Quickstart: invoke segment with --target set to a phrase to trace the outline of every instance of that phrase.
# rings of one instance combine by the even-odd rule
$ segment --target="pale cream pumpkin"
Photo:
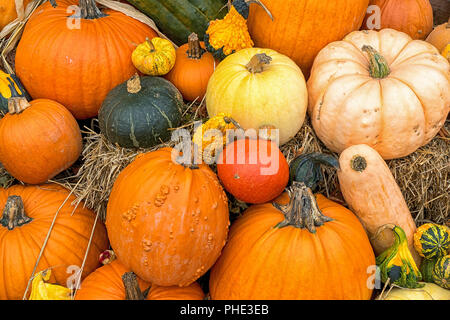
[[[248,48],[239,51],[229,56],[219,64],[209,81],[206,96],[206,103],[209,116],[213,117],[221,113],[228,114],[245,129],[253,129],[257,130],[263,127],[274,127],[279,129],[280,144],[285,143],[295,136],[300,129],[304,121],[308,102],[306,84],[304,77],[299,67],[288,57],[270,49]]]
[[[438,51],[435,47],[424,41],[414,40],[406,34],[392,29],[384,29],[380,31],[358,31],[350,33],[343,41],[331,43],[321,51],[315,60],[308,84],[309,100],[309,111],[313,126],[319,138],[334,152],[340,152],[353,144],[367,144],[376,149],[384,159],[400,158],[408,155],[429,142],[443,126],[450,109],[450,64]]]
[[[340,169],[338,173],[340,188],[346,202],[360,220],[369,236],[372,245],[377,256],[394,244],[394,233],[390,230],[384,230],[377,235],[379,228],[388,224],[392,224],[401,227],[405,233],[408,241],[408,246],[417,266],[421,264],[421,258],[414,248],[414,234],[416,230],[416,226],[400,189],[386,163],[374,149],[366,145],[354,145],[344,150],[341,154],[339,160]]]

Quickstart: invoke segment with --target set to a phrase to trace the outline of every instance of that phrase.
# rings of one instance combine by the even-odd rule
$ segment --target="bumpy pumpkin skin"
[[[13,21],[13,20],[17,18],[17,13],[15,4],[15,0],[0,0],[0,31],[9,23]],[[32,0],[25,0],[23,1],[24,9],[25,9],[28,4]]]
[[[10,230],[0,224],[0,273],[4,276],[0,288],[0,299],[22,299],[28,282],[54,216],[56,212],[69,195],[67,190],[55,184],[48,184],[36,186],[26,186],[16,185],[6,189],[0,189],[0,210],[3,211],[7,198],[12,195],[17,195],[21,197],[24,204],[25,214],[34,220],[28,223]],[[36,271],[41,271],[51,267],[52,271],[50,282],[65,285],[69,277],[74,280],[73,275],[74,270],[70,271],[69,266],[76,266],[81,267],[88,244],[96,214],[84,207],[82,202],[76,209],[70,204],[76,199],[72,194],[60,210],[51,234]],[[105,226],[98,220],[83,272],[82,279],[98,267],[98,255],[109,247]]]
[[[429,35],[433,28],[433,11],[429,0],[371,0],[369,5],[377,5],[381,10],[380,24],[381,29],[390,28],[406,33],[414,39],[419,40],[424,40]],[[362,29],[368,29],[367,23],[373,13],[367,13],[366,17],[362,25]]]
[[[436,47],[441,53],[449,43],[450,45],[450,20],[449,18],[449,22],[447,22],[438,26],[430,33],[426,39],[426,41],[430,43]]]
[[[335,219],[317,228],[314,235],[307,230],[289,226],[279,229],[275,227],[284,219],[284,215],[270,203],[252,206],[231,226],[229,238],[221,256],[212,269],[210,277],[210,293],[213,300],[229,299],[234,300],[328,300],[369,300],[373,290],[368,288],[369,266],[375,265],[375,257],[366,234],[358,219],[347,209],[318,194],[316,197],[319,208],[325,216]],[[275,201],[285,205],[289,198],[286,192]]]
[[[82,148],[82,138],[78,124],[70,112],[62,105],[54,101],[46,99],[38,99],[30,102],[30,106],[19,114],[6,114],[0,121],[0,161],[9,173],[17,179],[25,183],[34,184],[44,183],[72,165],[80,156]]]
[[[58,7],[53,8],[48,1],[38,8],[27,23],[17,49],[15,64],[17,74],[28,91],[33,98],[47,98],[57,101],[67,107],[77,119],[86,119],[96,116],[108,92],[116,86],[131,77],[136,71],[130,58],[133,50],[148,37],[152,38],[157,35],[150,27],[117,11],[106,9],[102,11],[109,16],[96,19],[80,19],[80,28],[68,28],[67,24],[71,22],[66,17],[73,11],[67,9],[69,5],[79,5],[77,0],[57,0]]]
[[[215,68],[218,63],[214,58],[211,53],[205,51],[202,53],[200,58],[190,58],[187,53],[189,49],[189,44],[184,44],[176,50],[176,60],[175,65],[171,71],[164,77],[170,81],[179,89],[182,94],[184,99],[188,101],[195,101],[200,102],[203,98],[206,92],[208,82],[215,69]],[[205,50],[205,46],[203,42],[200,43],[201,48]]]
[[[435,47],[424,41],[413,41],[407,34],[390,29],[384,29],[379,32],[373,31],[359,31],[351,33],[342,41],[334,42],[323,49],[316,58],[308,84],[309,100],[308,110],[316,133],[330,150],[339,153],[349,146],[357,144],[366,144],[376,149],[384,159],[400,158],[408,155],[427,143],[437,134],[444,124],[450,109],[450,63],[441,56]],[[385,58],[391,72],[383,79],[374,78],[370,75],[368,58],[361,49],[365,45],[371,46]]]
[[[373,237],[379,228],[387,224],[393,224],[402,228],[406,235],[409,249],[418,267],[422,259],[414,248],[414,234],[416,230],[416,226],[399,187],[385,162],[377,152],[372,148],[366,145],[355,145],[344,150],[341,154],[339,160],[340,169],[338,173],[340,188],[346,202],[350,208],[360,220],[368,234],[376,255],[378,256],[393,245],[394,238],[391,230],[384,230],[375,240]]]
[[[256,47],[270,48],[288,56],[296,62],[307,79],[314,59],[321,49],[331,42],[340,40],[349,33],[360,28],[368,6],[369,0],[350,0],[328,1],[306,0],[262,0],[273,16],[273,22],[262,7],[251,3],[249,17],[247,21],[250,33]],[[320,17],[320,23],[316,20]]]
[[[213,117],[220,113],[228,114],[245,129],[258,129],[264,126],[273,126],[279,129],[279,144],[284,144],[294,137],[300,129],[304,121],[307,105],[307,92],[303,75],[301,71],[291,59],[270,49],[248,48],[239,51],[229,56],[219,64],[209,81],[206,94],[206,104],[209,117]],[[261,73],[251,73],[246,66],[256,54],[264,54],[272,58],[269,64],[265,64]]]
[[[127,148],[144,148],[151,147],[166,141],[171,137],[171,133],[170,128],[177,128],[181,122],[181,115],[184,105],[181,93],[168,81],[162,78],[149,76],[138,79],[140,90],[137,92],[129,92],[127,87],[132,79],[119,85],[109,92],[103,103],[99,113],[99,124],[102,134],[112,143]]]
[[[108,202],[106,224],[111,245],[119,260],[139,277],[154,284],[162,286],[187,286],[206,273],[218,257],[227,237],[229,223],[227,198],[215,175],[207,165],[203,164],[191,169],[172,161],[172,148],[164,148],[157,151],[146,153],[139,156],[121,172],[115,182]]]

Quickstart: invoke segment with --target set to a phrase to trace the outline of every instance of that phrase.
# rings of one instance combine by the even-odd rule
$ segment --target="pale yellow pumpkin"
[[[150,40],[148,39],[144,42],[138,45],[132,54],[132,61],[135,67],[141,72],[147,75],[156,76],[160,76],[165,75],[171,71],[175,64],[176,58],[176,50],[170,41],[159,37],[155,37]]]
[[[263,127],[274,127],[279,129],[280,144],[284,144],[296,135],[304,121],[308,102],[306,85],[304,77],[299,67],[288,57],[270,49],[252,48],[247,48],[230,55],[219,64],[209,81],[206,96],[206,103],[209,116],[213,117],[221,113],[228,114],[245,129],[253,129],[257,130]]]
[[[316,58],[308,84],[309,98],[309,112],[316,133],[329,149],[339,153],[349,146],[357,144],[366,144],[377,150],[384,159],[400,158],[408,155],[429,142],[439,131],[444,124],[450,109],[450,64],[435,47],[424,41],[414,40],[406,34],[392,29],[384,29],[380,31],[357,31],[349,34],[343,41],[333,42],[323,49]]]
[[[381,300],[450,300],[450,290],[442,288],[435,284],[431,283],[421,283],[425,286],[422,288],[413,289],[403,288],[393,288],[389,293],[381,295],[376,299]]]

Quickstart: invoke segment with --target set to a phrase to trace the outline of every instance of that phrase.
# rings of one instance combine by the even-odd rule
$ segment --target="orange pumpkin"
[[[428,36],[425,40],[433,45],[441,52],[445,49],[446,46],[450,44],[450,19],[449,17],[449,21],[436,27]]]
[[[433,29],[433,11],[429,0],[370,0],[370,6],[378,6],[380,15],[379,18],[380,28],[375,28],[371,26],[371,20],[375,18],[373,15],[378,13],[378,11],[369,10],[363,23],[362,29],[373,29],[377,30],[389,28],[406,33],[414,39],[420,40],[424,40]]]
[[[370,299],[372,291],[369,287],[370,267],[375,265],[375,257],[368,238],[360,222],[349,210],[319,194],[315,197],[303,183],[295,182],[290,190],[290,197],[285,193],[273,203],[251,206],[231,227],[229,239],[218,261],[211,270],[210,279],[210,295],[213,300],[231,299],[255,300],[280,300]]]
[[[0,0],[0,31],[8,24],[17,18],[17,13],[16,9],[15,0]],[[25,9],[28,4],[32,0],[23,0],[23,4],[24,8]]]
[[[205,46],[203,42],[199,42],[198,36],[194,33],[188,37],[188,43],[183,45],[176,50],[176,60],[175,65],[169,73],[164,77],[170,81],[179,89],[182,94],[184,99],[188,101],[194,101],[196,98],[199,103],[202,100],[206,92],[209,79],[213,73],[217,62],[211,54],[205,50]]]
[[[308,84],[309,102],[308,110],[315,132],[330,150],[338,153],[355,144],[366,144],[374,148],[385,159],[401,158],[410,154],[433,139],[443,126],[450,110],[450,64],[434,47],[425,41],[413,40],[407,34],[391,29],[384,29],[380,31],[356,31],[346,36],[344,40],[331,43],[321,51],[315,60]]]
[[[227,198],[215,175],[207,165],[189,166],[178,164],[176,160],[178,153],[175,149],[164,148],[159,150],[139,155],[135,160],[120,173],[112,189],[107,208],[106,224],[111,245],[119,260],[139,277],[153,284],[164,286],[187,286],[206,273],[219,256],[227,236],[229,223]],[[172,151],[175,156],[172,162]]]
[[[256,47],[273,49],[288,56],[298,64],[307,80],[315,57],[321,49],[331,42],[340,40],[347,34],[360,28],[368,5],[369,0],[349,0],[329,1],[307,0],[262,0],[264,4],[273,16],[273,22],[262,7],[258,5],[251,5],[249,17],[247,22],[251,36]]]
[[[0,121],[0,161],[9,173],[17,179],[26,183],[33,184],[44,183],[72,165],[80,156],[82,148],[82,138],[78,124],[70,112],[62,105],[54,101],[46,99],[39,99],[29,102],[24,98],[13,98],[8,101],[10,111]]]
[[[88,245],[95,217],[92,211],[84,207],[82,202],[76,209],[71,203],[76,200],[66,189],[54,184],[27,186],[16,185],[6,189],[0,188],[0,209],[3,213],[0,222],[0,273],[2,277],[0,288],[0,299],[22,299],[41,250],[57,210],[61,207],[51,233],[36,270],[36,273],[52,267],[50,283],[58,283],[66,286],[68,280],[77,280],[73,273],[77,267],[81,267]],[[98,255],[109,247],[105,228],[98,220],[82,274],[82,279],[98,266]]]
[[[120,12],[108,9],[101,11],[95,6],[95,0],[80,0],[80,7],[82,18],[71,18],[71,13],[76,13],[68,7],[79,3],[74,0],[57,0],[57,7],[53,8],[49,2],[44,3],[33,14],[27,23],[17,49],[15,60],[16,72],[26,89],[34,99],[41,98],[46,98],[54,100],[66,106],[74,115],[78,119],[84,119],[96,116],[108,92],[116,86],[130,78],[136,71],[131,60],[131,53],[136,46],[147,38],[152,38],[157,35],[150,27]]]

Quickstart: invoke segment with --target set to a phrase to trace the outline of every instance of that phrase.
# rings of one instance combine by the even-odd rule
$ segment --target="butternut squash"
[[[387,249],[392,246],[394,240],[393,233],[388,230],[384,231],[375,238],[374,237],[379,227],[388,224],[393,224],[399,226],[405,231],[408,242],[408,246],[415,261],[418,267],[420,264],[421,258],[414,248],[413,239],[416,228],[416,225],[408,208],[400,189],[386,163],[376,150],[367,145],[354,145],[344,150],[341,154],[339,159],[340,169],[338,175],[341,190],[345,200],[351,209],[359,218],[369,236],[376,255],[380,254]]]

